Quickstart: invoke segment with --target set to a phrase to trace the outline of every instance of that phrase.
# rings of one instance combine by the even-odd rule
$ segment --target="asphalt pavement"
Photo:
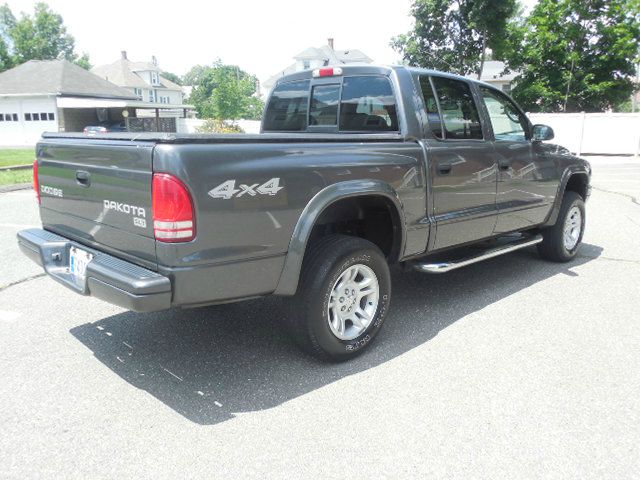
[[[539,259],[534,249],[520,251],[440,276],[394,271],[392,310],[374,346],[354,361],[337,365],[319,363],[298,352],[280,326],[287,300],[272,298],[207,308],[138,314],[75,294],[46,277],[16,249],[15,234],[20,229],[40,224],[32,190],[0,194],[0,392],[0,478],[372,478],[639,478],[640,461],[640,204],[640,160],[629,158],[593,158],[594,191],[587,205],[587,228],[580,256],[569,264],[553,264]]]

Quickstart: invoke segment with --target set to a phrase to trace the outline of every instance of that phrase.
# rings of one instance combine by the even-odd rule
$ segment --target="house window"
[[[136,95],[141,101],[143,95],[142,90],[141,88],[134,88],[134,95]]]
[[[42,113],[25,113],[25,121],[54,121],[55,119],[55,114],[50,112],[48,113],[40,112]]]
[[[18,114],[16,113],[8,113],[4,114],[0,114],[0,121],[4,121],[9,122],[13,121],[16,122],[18,121]]]
[[[156,91],[152,89],[150,90],[149,91],[149,102],[156,102]]]
[[[159,77],[158,73],[155,71],[151,71],[151,81],[152,85],[158,85],[160,84]]]
[[[503,84],[501,88],[501,90],[505,93],[509,94],[511,91],[511,85],[509,84]]]
[[[308,60],[304,60],[303,63],[303,69],[306,70],[310,68],[310,61]]]

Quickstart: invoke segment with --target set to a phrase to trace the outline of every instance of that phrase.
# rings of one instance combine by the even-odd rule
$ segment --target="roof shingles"
[[[0,96],[5,95],[46,94],[64,96],[76,96],[110,98],[136,99],[132,93],[66,60],[31,60],[10,70],[0,73]]]

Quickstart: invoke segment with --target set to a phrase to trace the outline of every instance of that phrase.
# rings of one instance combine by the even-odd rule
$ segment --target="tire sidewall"
[[[558,242],[563,256],[568,259],[571,259],[575,257],[581,245],[585,229],[586,220],[585,209],[585,205],[581,198],[577,195],[572,200],[566,203],[561,216],[562,221],[558,230],[559,237]],[[579,238],[575,246],[570,250],[566,249],[564,242],[564,229],[569,213],[573,207],[577,207],[580,211],[581,215],[581,226]]]
[[[313,337],[320,347],[332,357],[338,359],[357,355],[370,343],[377,334],[382,326],[390,305],[391,285],[388,266],[382,254],[373,248],[365,248],[346,252],[338,258],[328,270],[328,274],[319,280],[319,289],[322,293],[317,300],[310,302],[311,311],[309,313],[313,320],[309,325]],[[367,266],[373,270],[378,280],[379,292],[378,306],[374,317],[368,328],[359,336],[351,340],[342,340],[336,337],[331,330],[328,318],[328,305],[333,287],[343,272],[350,267],[357,264],[361,264]]]

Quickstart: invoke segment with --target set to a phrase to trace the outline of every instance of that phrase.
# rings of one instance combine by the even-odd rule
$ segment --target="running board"
[[[424,273],[444,273],[485,260],[505,254],[540,243],[543,239],[540,234],[534,236],[521,239],[511,243],[487,250],[478,255],[459,260],[447,262],[427,263],[414,263],[412,268]]]

